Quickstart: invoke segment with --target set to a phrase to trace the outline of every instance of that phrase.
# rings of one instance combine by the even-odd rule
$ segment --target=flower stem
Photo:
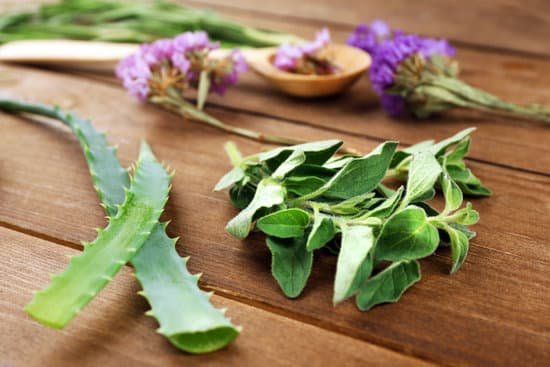
[[[159,105],[186,118],[188,118],[194,121],[203,123],[229,133],[264,143],[278,144],[283,145],[294,145],[306,143],[305,140],[261,133],[256,131],[227,124],[198,109],[192,104],[188,102],[174,93],[169,93],[168,95],[162,96],[154,96],[150,98],[151,102]],[[341,148],[340,152],[344,154],[357,154],[356,150],[348,148]]]
[[[503,100],[498,97],[477,88],[473,87],[458,79],[444,76],[439,76],[430,80],[426,83],[427,91],[431,90],[436,98],[444,99],[445,102],[458,107],[464,107],[522,117],[526,117],[548,123],[550,123],[550,106],[539,105],[535,104],[529,105],[519,105],[510,103]],[[439,88],[451,93],[437,93]],[[432,90],[429,86],[436,88]]]

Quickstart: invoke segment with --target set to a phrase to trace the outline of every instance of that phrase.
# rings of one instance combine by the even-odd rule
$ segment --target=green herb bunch
[[[421,278],[418,259],[432,255],[439,246],[450,246],[452,260],[451,273],[458,270],[466,258],[470,239],[476,234],[467,227],[478,222],[479,216],[469,203],[463,205],[463,194],[487,197],[491,193],[466,166],[464,159],[469,150],[471,129],[467,129],[441,142],[425,141],[398,151],[396,141],[387,141],[365,156],[348,155],[339,157],[334,155],[342,144],[339,140],[320,141],[288,147],[282,147],[243,158],[232,143],[227,143],[226,148],[234,167],[218,183],[215,190],[229,189],[230,201],[242,211],[226,225],[227,232],[240,239],[247,237],[254,226],[267,235],[267,245],[272,254],[272,273],[286,296],[293,298],[299,296],[306,284],[311,271],[314,250],[326,248],[338,255],[334,285],[333,303],[338,303],[355,295],[357,306],[362,310],[368,310],[377,304],[397,301],[403,293]],[[427,203],[435,194],[437,188],[443,192],[446,204],[440,212]],[[397,180],[407,184],[394,190],[384,184],[386,179]]]
[[[161,38],[172,37],[184,32],[201,30],[206,31],[213,40],[220,41],[224,47],[245,46],[251,47],[274,46],[284,43],[300,41],[298,37],[292,35],[249,27],[226,19],[209,10],[196,9],[160,0],[152,1],[95,0],[63,0],[56,3],[43,5],[36,11],[16,11],[0,15],[0,43],[25,39],[46,39],[65,38],[74,39],[140,43],[149,42]]]

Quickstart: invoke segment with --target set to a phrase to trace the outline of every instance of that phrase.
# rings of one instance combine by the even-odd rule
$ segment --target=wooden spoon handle
[[[0,46],[0,61],[9,62],[20,62],[46,64],[58,64],[80,66],[78,65],[93,66],[111,66],[116,64],[119,60],[132,53],[137,49],[138,45],[132,44],[81,41],[69,40],[23,40],[19,41],[10,42],[4,45]]]

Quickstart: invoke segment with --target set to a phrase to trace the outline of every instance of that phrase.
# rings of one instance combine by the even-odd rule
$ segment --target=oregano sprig
[[[473,174],[464,161],[470,145],[470,135],[474,129],[467,129],[441,142],[425,141],[397,151],[397,142],[389,141],[381,144],[365,156],[350,155],[334,156],[343,142],[336,140],[321,141],[279,148],[245,157],[240,154],[234,144],[228,142],[226,149],[234,166],[216,185],[215,190],[229,189],[231,202],[242,211],[228,223],[226,230],[239,239],[247,237],[254,227],[267,234],[267,245],[272,254],[272,273],[285,295],[292,298],[299,296],[305,287],[311,270],[314,251],[324,248],[336,251],[337,259],[333,300],[335,304],[355,295],[358,309],[367,310],[381,303],[394,302],[421,277],[418,260],[431,255],[443,244],[450,244],[452,262],[451,273],[458,270],[466,258],[470,239],[476,234],[467,228],[478,221],[479,216],[469,203],[463,206],[463,195],[487,196],[491,193]],[[427,203],[435,196],[437,190],[442,191],[445,201],[445,207],[439,212]],[[401,180],[404,185],[394,190],[386,185],[385,179]]]

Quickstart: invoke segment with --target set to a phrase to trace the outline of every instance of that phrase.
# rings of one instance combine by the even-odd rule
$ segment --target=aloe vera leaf
[[[36,293],[32,300],[25,308],[26,312],[41,323],[56,328],[63,328],[112,278],[134,255],[149,237],[161,214],[168,196],[170,177],[163,167],[159,164],[147,145],[142,143],[134,177],[126,194],[126,198],[115,216],[110,218],[109,223],[104,230],[100,230],[95,240],[86,246],[82,253],[71,258],[68,267],[61,273],[52,277],[52,281],[47,288]]]
[[[165,231],[165,226],[158,223],[152,231],[151,236],[132,261],[136,275],[144,290],[141,294],[148,300],[152,309],[145,314],[155,317],[160,325],[158,332],[166,336],[171,343],[181,349],[191,353],[204,353],[217,350],[227,345],[238,336],[240,328],[234,326],[229,319],[225,317],[225,310],[216,309],[210,302],[211,295],[201,290],[197,284],[200,274],[192,275],[185,266],[189,258],[181,259],[175,249],[176,239],[169,238]]]
[[[197,284],[197,276],[192,275],[186,268],[187,259],[182,259],[175,250],[175,240],[168,237],[165,231],[166,226],[158,223],[153,230],[151,236],[137,253],[131,261],[137,278],[143,287],[142,295],[147,299],[153,309],[146,314],[156,318],[160,326],[160,332],[167,337],[172,344],[185,351],[195,353],[203,353],[216,350],[225,346],[237,337],[239,329],[231,324],[230,320],[224,317],[222,311],[215,308],[209,301],[210,295],[200,290]],[[12,112],[25,112],[44,116],[59,120],[71,128],[79,140],[91,173],[93,182],[108,215],[114,215],[117,210],[117,205],[124,200],[124,188],[129,186],[129,177],[117,158],[115,149],[107,143],[104,134],[98,133],[90,122],[50,106],[0,99],[0,108]]]

